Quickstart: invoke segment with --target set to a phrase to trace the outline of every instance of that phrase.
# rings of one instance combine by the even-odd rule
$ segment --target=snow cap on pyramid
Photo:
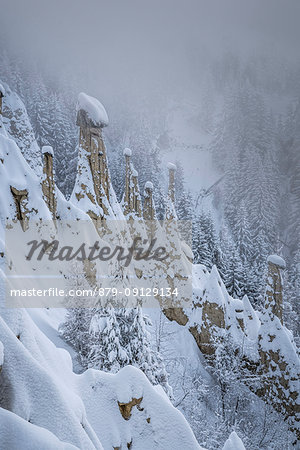
[[[132,156],[132,150],[128,148],[125,148],[123,151],[123,155],[126,156]]]
[[[270,263],[271,263],[283,269],[287,268],[286,267],[286,264],[283,258],[277,255],[270,255],[267,260],[269,264]]]
[[[45,146],[43,146],[42,149],[42,154],[49,154],[53,156],[53,148],[51,146],[47,145]]]
[[[80,93],[78,96],[77,107],[76,105],[77,117],[77,125],[81,127],[90,128],[102,128],[108,125],[108,117],[106,111],[104,107],[99,100],[84,93]]]
[[[176,169],[176,165],[170,162],[168,162],[167,167],[169,170],[176,171],[177,167]]]
[[[148,180],[145,184],[145,189],[148,189],[152,191],[153,189],[153,183],[149,181]]]

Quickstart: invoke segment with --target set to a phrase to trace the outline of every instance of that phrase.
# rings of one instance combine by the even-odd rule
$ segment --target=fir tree
[[[72,139],[72,130],[63,99],[54,93],[51,99],[51,119],[52,129],[50,141],[54,150],[55,158],[55,163],[56,181],[58,186],[68,199],[70,195],[73,187],[74,179],[74,173],[76,172],[77,158],[76,146],[72,147],[74,143]]]
[[[59,330],[61,335],[77,352],[79,361],[83,367],[85,367],[87,358],[89,353],[90,342],[89,335],[89,328],[91,317],[91,310],[82,306],[85,299],[81,297],[67,295],[65,301],[66,301],[67,311],[64,322],[60,325]],[[66,282],[66,289],[68,292],[71,288],[75,293],[77,290],[81,292],[90,288],[85,278],[82,264],[77,263],[72,266],[72,271],[68,276]]]
[[[172,396],[170,387],[168,383],[167,373],[161,356],[159,353],[154,351],[151,347],[150,333],[147,330],[146,326],[151,324],[150,320],[145,316],[143,314],[141,307],[138,307],[132,311],[132,323],[129,332],[130,338],[128,345],[129,363],[141,369],[153,385],[160,384],[170,396]]]
[[[220,271],[225,285],[229,294],[235,298],[240,298],[246,293],[247,289],[246,271],[243,265],[236,246],[230,233],[227,227],[224,224],[220,233],[220,240],[221,258]]]
[[[217,239],[213,222],[210,213],[203,211],[193,219],[193,246],[194,262],[202,264],[209,268],[211,268],[214,264],[219,265],[219,249]]]
[[[128,363],[128,356],[127,351],[121,346],[121,333],[119,324],[113,308],[109,308],[100,311],[96,311],[91,320],[89,332],[90,335],[91,347],[88,358],[88,366],[109,372],[115,373],[117,372]]]
[[[186,189],[186,186],[184,174],[184,170],[182,164],[178,161],[174,164],[176,165],[175,188],[176,197],[175,198],[175,206],[178,219],[183,221],[192,220],[192,205],[193,201],[191,193]]]

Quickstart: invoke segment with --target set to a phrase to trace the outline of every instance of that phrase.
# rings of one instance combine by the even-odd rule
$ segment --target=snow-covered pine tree
[[[30,117],[35,133],[36,139],[40,147],[47,145],[51,145],[51,126],[52,122],[51,117],[51,107],[50,96],[43,79],[41,73],[36,71],[34,74],[34,79],[32,82],[28,100],[28,104]]]
[[[257,386],[258,380],[257,376],[250,371],[243,359],[242,342],[240,348],[236,348],[230,335],[224,330],[223,334],[214,337],[215,353],[209,367],[215,377],[220,389],[220,403],[219,407],[223,422],[228,430],[236,425],[239,418],[239,409],[245,408],[251,401],[251,397],[245,384],[245,380],[249,386]]]
[[[237,210],[233,227],[233,234],[235,238],[234,240],[238,250],[241,260],[242,264],[247,266],[252,258],[252,245],[250,232],[247,212],[244,200],[241,200],[239,208]]]
[[[91,346],[88,358],[88,367],[91,367],[108,372],[116,373],[117,372],[128,363],[129,358],[126,349],[122,345],[122,340],[119,322],[115,313],[114,308],[105,308],[107,309],[95,310],[91,320],[89,330]]]
[[[202,211],[200,214],[195,216],[193,220],[193,246],[194,262],[197,263],[203,264],[210,269],[214,264],[219,266],[219,248],[215,230],[213,221],[210,213]]]
[[[67,198],[70,196],[74,182],[74,174],[76,170],[77,159],[76,144],[73,148],[74,142],[72,138],[72,128],[64,100],[63,100],[62,96],[59,96],[54,92],[51,97],[51,117],[52,131],[50,139],[51,144],[54,150],[55,160],[54,158],[56,177],[56,182],[61,191],[65,194]]]
[[[83,367],[86,367],[86,362],[89,352],[90,343],[89,328],[92,310],[88,308],[82,307],[83,297],[79,296],[71,296],[67,295],[65,301],[66,301],[67,311],[64,322],[59,327],[59,332],[66,341],[71,344],[78,354],[78,360]],[[82,292],[84,290],[90,289],[85,277],[82,264],[77,263],[72,265],[72,272],[68,275],[66,283],[66,291],[72,290],[76,293],[77,290]]]
[[[252,298],[258,299],[262,292],[265,263],[267,255],[274,251],[279,227],[279,218],[278,165],[274,135],[274,125],[263,101],[262,95],[247,81],[244,85],[228,91],[225,97],[223,113],[211,146],[215,159],[221,171],[225,172],[225,180],[224,189],[221,194],[224,207],[224,216],[239,252],[243,265],[248,265],[247,270],[251,284]]]
[[[187,220],[192,220],[193,206],[193,201],[191,193],[186,189],[186,186],[183,166],[179,160],[175,162],[176,167],[175,186],[175,194],[176,192],[175,201],[175,207],[177,215],[178,220],[186,221]]]
[[[121,203],[125,188],[125,159],[123,153],[124,148],[116,149],[111,153],[112,157],[110,168],[110,172],[114,188],[118,201]]]
[[[143,315],[141,306],[131,310],[131,324],[129,332],[128,352],[129,358],[129,363],[137,367],[143,371],[153,385],[159,384],[163,387],[167,394],[171,397],[172,393],[171,389],[168,383],[168,376],[161,356],[158,351],[152,350],[150,334],[147,329],[147,326],[151,326],[152,324],[149,318]]]
[[[227,227],[224,224],[220,232],[220,238],[221,258],[220,271],[225,285],[229,294],[235,298],[241,298],[246,292],[247,286],[246,271],[245,267],[242,263],[239,253],[231,235]]]

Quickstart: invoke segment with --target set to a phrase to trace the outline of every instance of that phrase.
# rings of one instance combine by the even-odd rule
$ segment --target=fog
[[[299,57],[299,34],[300,2],[296,0],[211,0],[165,0],[161,1],[115,0],[111,1],[93,0],[0,0],[0,22],[2,43],[20,53],[24,59],[35,60],[42,64],[50,74],[67,71],[82,80],[83,88],[105,100],[126,95],[127,100],[142,95],[150,98],[154,90],[167,93],[174,97],[181,95],[193,95],[193,89],[197,90],[197,84],[210,60],[217,60],[228,51],[242,58],[260,55],[284,60],[286,65]]]

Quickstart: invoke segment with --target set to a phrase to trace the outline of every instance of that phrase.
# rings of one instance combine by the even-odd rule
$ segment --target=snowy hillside
[[[114,447],[121,447],[133,442],[133,448],[151,449],[156,448],[199,448],[197,443],[184,417],[173,407],[163,391],[154,389],[144,375],[136,369],[128,367],[123,369],[115,376],[91,369],[78,376],[73,373],[70,356],[65,350],[59,349],[43,334],[25,310],[7,311],[1,308],[1,329],[0,334],[4,350],[4,360],[1,373],[1,412],[2,418],[0,426],[1,442],[7,442],[10,449],[18,449],[23,436],[27,435],[28,446],[22,448],[53,448],[108,449]],[[133,407],[130,420],[124,419],[120,411],[119,404],[129,404],[134,399],[141,399],[137,407]],[[12,423],[17,430],[14,434],[15,443],[10,440]],[[41,310],[40,317],[42,323],[45,313]],[[61,442],[59,448],[57,437]],[[39,314],[35,314],[38,321]]]
[[[32,169],[34,169],[37,174],[41,174],[42,170],[42,162],[41,153],[37,143],[35,137],[31,124],[29,120],[25,106],[18,95],[10,89],[6,83],[4,86],[5,92],[5,99],[3,103],[3,120],[8,136],[15,140],[25,159]]]
[[[216,448],[228,450],[239,450],[245,448],[238,434],[242,434],[249,449],[266,448],[272,443],[272,427],[264,415],[278,421],[281,433],[276,442],[293,441],[299,432],[298,399],[299,358],[292,334],[284,325],[282,317],[282,275],[283,260],[275,255],[267,261],[268,273],[264,308],[257,312],[246,294],[241,299],[229,294],[216,266],[210,269],[201,264],[192,264],[192,251],[178,233],[175,205],[175,166],[169,163],[169,184],[166,205],[166,223],[147,229],[146,213],[156,220],[154,192],[158,185],[147,180],[144,208],[136,201],[141,199],[136,171],[130,161],[132,151],[125,149],[126,167],[124,201],[119,205],[112,184],[102,129],[109,122],[104,107],[99,101],[80,93],[77,111],[77,123],[80,127],[78,167],[73,192],[68,202],[56,186],[53,168],[54,153],[51,147],[38,148],[24,106],[18,97],[5,85],[7,96],[0,132],[0,181],[1,185],[0,222],[0,307],[0,442],[5,442],[5,448],[17,450],[21,441],[24,449],[40,448],[114,449],[153,450]],[[6,276],[14,266],[4,246],[7,221],[19,223],[24,234],[30,220],[48,221],[58,230],[62,219],[88,224],[88,234],[101,243],[113,243],[113,231],[117,230],[118,243],[130,241],[138,233],[143,236],[154,234],[161,242],[167,242],[168,253],[175,258],[161,267],[157,262],[149,262],[151,278],[154,274],[169,286],[183,288],[188,277],[184,269],[192,267],[190,297],[172,307],[152,293],[155,309],[137,307],[101,308],[93,303],[90,308],[79,308],[74,301],[68,309],[40,309],[6,308]],[[114,267],[114,283],[121,277],[128,288],[141,285],[147,277],[137,257],[131,274],[123,264]],[[77,277],[78,287],[88,287],[105,266],[98,261],[89,267],[92,279]],[[129,227],[129,220],[137,219],[137,229]],[[249,427],[249,420],[257,420],[255,428]],[[78,276],[73,266],[71,275]],[[36,277],[37,287],[43,282]],[[57,260],[56,269],[61,267]],[[11,262],[5,265],[5,258]]]
[[[74,357],[74,351],[59,337],[57,328],[64,318],[64,311],[5,309],[5,275],[1,269],[0,357],[0,429],[1,445],[12,450],[19,448],[21,442],[24,449],[42,448],[53,449],[86,449],[134,448],[139,449],[200,448],[188,424],[182,414],[174,407],[161,387],[153,387],[141,371],[133,367],[125,367],[116,374],[110,374],[91,369],[75,375],[70,354]],[[35,164],[34,151],[39,155],[39,150],[34,140],[30,141],[31,129],[24,107],[16,95],[6,88],[8,95],[6,106],[6,117],[1,128],[0,144],[1,154],[1,201],[1,235],[4,242],[4,220],[15,217],[15,195],[26,195],[26,211],[20,203],[20,214],[24,213],[28,219],[37,218],[52,219],[42,195],[40,184],[42,180],[39,165]],[[56,190],[57,214],[61,217],[89,218],[84,213],[78,210]],[[18,111],[24,131],[24,143],[20,134],[12,133],[15,114],[10,115],[10,111]],[[51,151],[44,147],[44,152],[51,155]],[[0,265],[4,269],[4,257]],[[20,143],[23,155],[18,147]]]

